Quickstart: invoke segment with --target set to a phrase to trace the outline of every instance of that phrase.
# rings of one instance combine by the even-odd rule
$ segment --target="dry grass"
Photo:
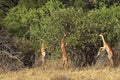
[[[114,68],[108,68],[108,67],[101,69],[97,70],[93,68],[90,68],[76,69],[71,68],[67,69],[62,69],[64,68],[60,67],[62,65],[58,62],[52,62],[54,63],[50,63],[46,65],[35,68],[21,70],[19,71],[11,72],[1,73],[0,76],[0,80],[120,80],[120,67]]]

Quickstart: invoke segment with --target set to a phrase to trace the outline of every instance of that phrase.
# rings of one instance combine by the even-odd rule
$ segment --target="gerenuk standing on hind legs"
[[[111,48],[107,42],[105,41],[104,36],[102,33],[99,35],[102,39],[103,43],[103,47],[100,47],[99,51],[101,50],[102,51],[106,50],[107,54],[108,54],[108,58],[110,62],[110,66],[113,66],[114,62],[113,64],[113,52]],[[99,52],[98,51],[97,58],[99,56],[101,52]]]
[[[63,63],[63,67],[66,67],[64,68],[68,67],[68,58],[67,53],[65,48],[65,44],[64,40],[66,36],[65,32],[61,40],[61,47],[62,57]]]

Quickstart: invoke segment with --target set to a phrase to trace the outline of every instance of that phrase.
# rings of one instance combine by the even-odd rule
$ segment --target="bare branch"
[[[0,53],[3,53],[9,56],[10,58],[18,60],[19,62],[23,64],[22,62],[18,57],[14,56],[6,51],[0,51]]]

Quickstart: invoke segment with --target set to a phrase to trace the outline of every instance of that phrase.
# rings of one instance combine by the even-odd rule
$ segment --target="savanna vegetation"
[[[0,0],[0,38],[0,52],[0,70],[3,71],[8,69],[11,70],[17,70],[22,69],[27,67],[31,68],[35,67],[40,66],[41,61],[40,60],[40,52],[41,44],[44,43],[45,45],[45,50],[47,55],[46,59],[48,64],[46,64],[45,68],[50,65],[50,67],[53,63],[55,69],[61,68],[62,62],[59,61],[61,58],[60,40],[65,32],[68,36],[64,39],[67,44],[66,49],[67,51],[70,64],[71,67],[77,69],[90,66],[95,66],[96,62],[99,62],[96,56],[99,49],[103,44],[101,39],[99,36],[100,33],[105,33],[105,39],[109,44],[112,48],[116,56],[116,60],[115,61],[118,66],[120,62],[120,1],[118,0],[27,0]],[[39,67],[35,69],[41,69],[44,73],[44,69],[43,69]],[[37,73],[33,72],[28,75],[33,75]],[[58,67],[57,62],[53,61],[58,61],[58,63],[61,63]],[[85,78],[85,80],[88,80],[93,78]],[[82,77],[78,79],[84,78],[84,76],[80,76]],[[52,69],[50,69],[50,71],[55,71]],[[53,80],[57,80],[59,79],[55,79],[51,78]],[[70,80],[68,79],[61,79],[64,80]],[[62,74],[61,77],[65,77]],[[0,76],[1,80],[3,76]],[[104,60],[102,63],[107,61]],[[78,74],[73,72],[73,73],[75,74],[73,75]],[[20,73],[16,73],[18,74],[22,73],[21,71]],[[77,80],[76,78],[72,80]],[[70,71],[72,70],[74,69],[70,69]],[[72,73],[70,73],[71,77]],[[118,76],[118,80],[120,79]],[[108,80],[108,78],[105,79]],[[7,43],[7,48],[6,46]],[[109,73],[104,73],[107,74]]]

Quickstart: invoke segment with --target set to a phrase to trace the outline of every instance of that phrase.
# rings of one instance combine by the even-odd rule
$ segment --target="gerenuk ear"
[[[64,33],[64,36],[66,36],[66,33]]]
[[[101,35],[103,35],[102,31],[100,34]]]

